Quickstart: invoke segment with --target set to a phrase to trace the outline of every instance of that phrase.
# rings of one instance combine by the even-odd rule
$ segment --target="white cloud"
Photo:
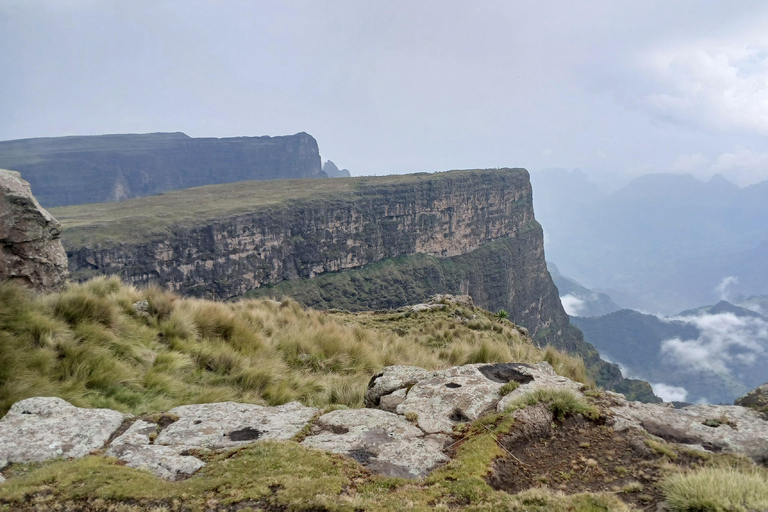
[[[689,392],[683,387],[674,386],[661,383],[653,383],[651,384],[654,394],[668,402],[675,401],[684,402]]]
[[[768,179],[768,153],[756,152],[742,147],[738,147],[732,152],[724,153],[718,156],[711,167],[711,171],[726,174],[729,178],[739,185],[743,186],[753,184]]]
[[[714,291],[717,293],[721,300],[729,300],[730,294],[728,290],[731,286],[738,284],[738,278],[734,276],[728,276],[723,278],[719,284],[715,287]]]
[[[640,100],[656,116],[683,124],[706,128],[713,131],[754,131],[768,135],[768,38],[764,30],[751,33],[728,38],[691,41],[673,46],[668,45],[650,52],[643,58],[643,64],[650,77],[650,87]]]
[[[584,300],[572,294],[569,294],[564,296],[560,297],[561,302],[566,313],[571,316],[579,316],[579,314],[583,309],[585,302]]]
[[[683,368],[698,370],[704,369],[726,374],[748,367],[753,367],[768,358],[768,323],[759,318],[749,317],[739,317],[731,313],[681,317],[675,317],[667,319],[685,322],[696,327],[700,333],[697,339],[684,340],[676,337],[661,342],[661,354],[669,359],[671,363]]]

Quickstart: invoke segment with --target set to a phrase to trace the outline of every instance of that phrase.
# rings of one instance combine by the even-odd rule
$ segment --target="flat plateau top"
[[[272,209],[288,208],[296,204],[321,204],[342,199],[353,199],[365,188],[392,185],[416,184],[491,175],[506,176],[523,173],[523,169],[484,169],[369,177],[289,180],[249,181],[192,188],[119,202],[84,204],[48,209],[64,226],[63,241],[67,247],[76,247],[88,244],[112,245],[149,239],[163,234],[170,226],[187,227],[218,219]]]

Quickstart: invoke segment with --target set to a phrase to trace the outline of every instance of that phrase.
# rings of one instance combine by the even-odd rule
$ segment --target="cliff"
[[[435,293],[470,293],[482,308],[508,310],[511,320],[527,328],[541,344],[549,343],[585,357],[601,384],[614,388],[623,381],[619,370],[600,360],[594,348],[583,342],[579,331],[570,326],[545,263],[542,230],[534,217],[530,179],[525,169],[500,169],[364,178],[339,178],[332,180],[233,184],[195,189],[119,203],[55,209],[56,215],[65,224],[64,241],[74,278],[82,280],[97,274],[119,274],[124,280],[138,284],[154,282],[186,295],[232,298],[263,287],[288,281],[299,287],[310,285],[321,276],[341,276],[378,262],[385,264],[395,257],[411,266],[414,258],[428,258],[434,268],[412,273],[394,284],[375,274],[369,281],[385,288],[376,292],[352,285],[349,294],[338,292],[347,302],[331,299],[306,301],[298,294],[290,294],[306,304],[321,308],[345,307],[349,309],[392,308],[419,301]],[[638,394],[649,396],[649,387]]]
[[[305,133],[288,136],[276,137],[194,138],[181,133],[141,134],[59,137],[16,140],[0,142],[0,167],[18,170],[31,185],[40,203],[47,207],[115,201],[158,194],[162,192],[200,186],[241,181],[324,177],[317,144],[314,138]]]

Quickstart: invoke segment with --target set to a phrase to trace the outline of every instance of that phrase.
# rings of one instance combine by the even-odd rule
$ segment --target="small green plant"
[[[661,443],[650,439],[646,439],[645,444],[650,448],[658,453],[667,457],[672,460],[677,460],[678,456],[674,449],[669,445],[665,443]]]
[[[410,422],[415,424],[418,420],[418,415],[416,412],[410,411],[405,414],[405,419]]]
[[[628,483],[621,488],[621,491],[625,493],[634,493],[641,492],[644,488],[643,484],[637,481],[633,481]]]
[[[501,386],[501,387],[498,391],[499,396],[503,397],[511,393],[516,390],[520,387],[520,383],[515,381],[510,381]]]
[[[507,311],[503,309],[500,309],[495,313],[495,317],[501,320],[510,318],[509,317],[509,315]]]

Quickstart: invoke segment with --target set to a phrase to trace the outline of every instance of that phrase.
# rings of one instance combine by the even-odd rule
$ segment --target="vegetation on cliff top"
[[[64,225],[63,240],[67,246],[143,241],[163,232],[173,226],[190,227],[204,222],[278,208],[298,207],[314,204],[330,204],[342,200],[353,200],[365,192],[367,197],[378,186],[412,185],[428,182],[436,183],[448,180],[460,180],[480,174],[500,177],[525,173],[523,169],[491,169],[487,170],[464,170],[447,172],[352,178],[256,181],[248,181],[192,188],[120,202],[90,204],[51,208],[50,212]]]
[[[442,309],[422,312],[400,311],[352,313],[307,311],[294,301],[250,300],[228,303],[182,298],[155,287],[137,289],[111,276],[72,286],[58,294],[36,296],[10,283],[0,284],[0,414],[4,414],[14,402],[33,396],[58,396],[78,406],[106,407],[137,414],[169,409],[177,405],[231,400],[273,406],[298,399],[308,405],[361,407],[369,379],[385,365],[406,364],[436,369],[469,363],[548,360],[559,374],[584,382],[588,380],[581,360],[550,348],[538,349],[513,324],[479,308],[449,305]]]

